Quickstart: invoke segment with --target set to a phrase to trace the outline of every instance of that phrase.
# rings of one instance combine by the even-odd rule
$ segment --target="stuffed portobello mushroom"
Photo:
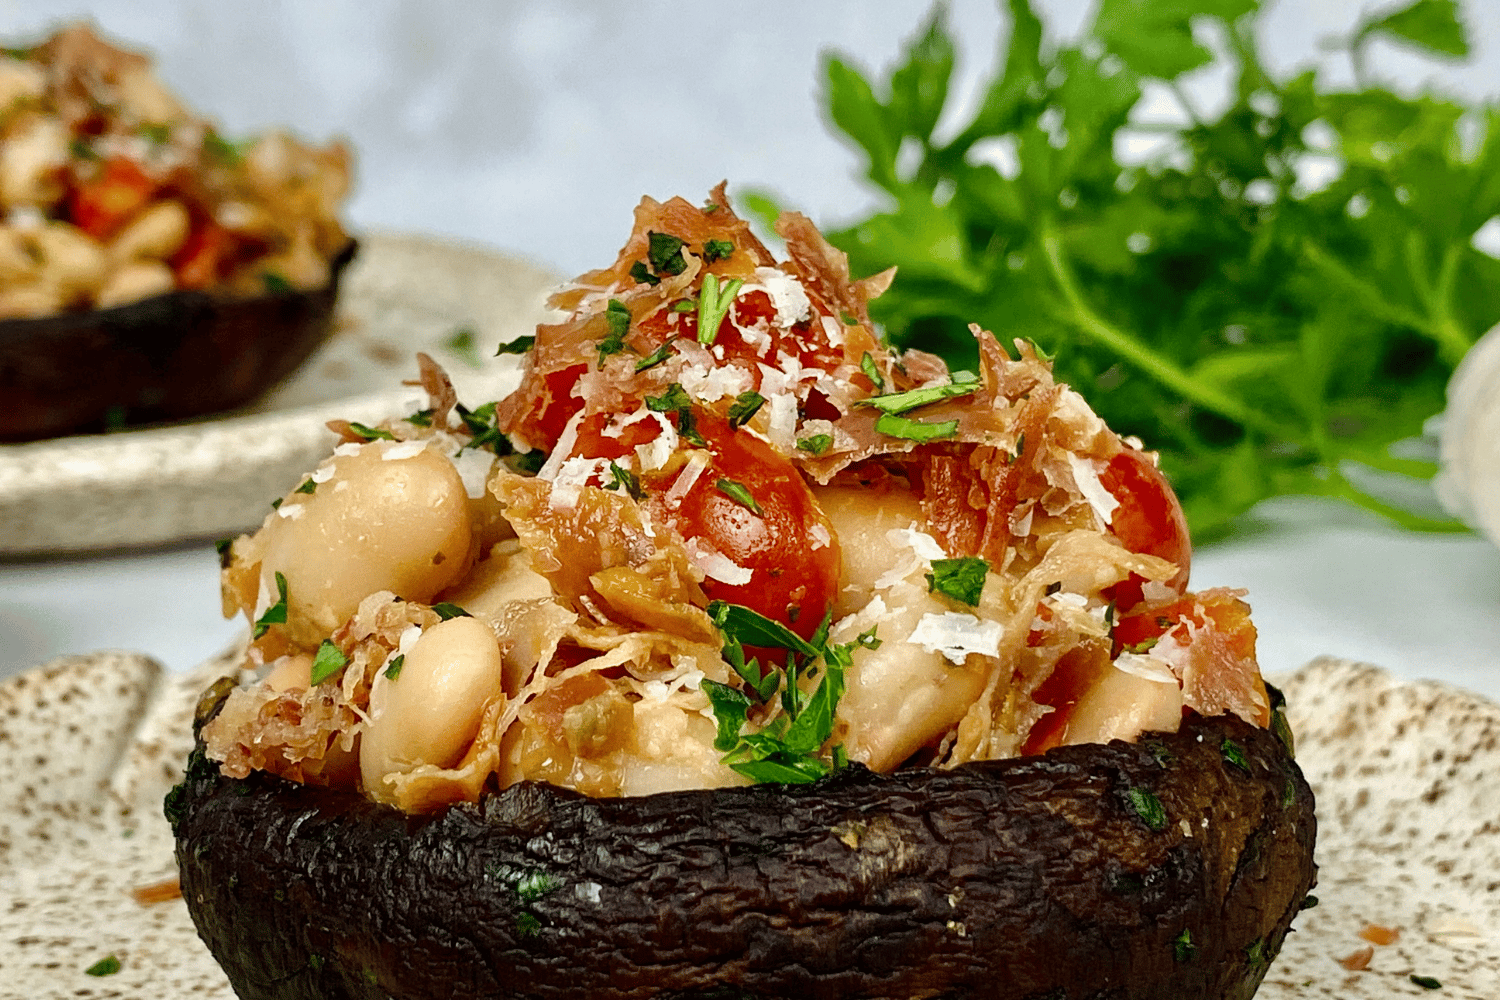
[[[1109,430],[1026,342],[1007,349],[977,327],[980,372],[956,372],[919,350],[896,355],[873,334],[865,307],[891,275],[851,281],[845,260],[799,215],[779,220],[789,259],[779,264],[734,213],[721,186],[704,206],[644,199],[619,260],[560,289],[551,301],[567,318],[501,349],[525,354],[523,381],[510,397],[469,410],[430,359],[419,359],[430,407],[378,427],[338,423],[342,443],[250,533],[224,547],[224,611],[245,614],[253,630],[242,671],[205,694],[186,780],[168,799],[184,893],[200,933],[241,997],[1249,998],[1315,881],[1313,797],[1295,764],[1283,714],[1255,664],[1255,632],[1240,591],[1188,589],[1190,545],[1179,505],[1148,451]]]
[[[234,143],[183,104],[158,80],[147,57],[115,46],[77,23],[34,45],[0,50],[0,387],[10,402],[0,420],[0,440],[23,440],[136,423],[181,419],[244,404],[289,374],[330,332],[339,276],[355,251],[336,214],[349,188],[350,156],[341,142],[315,149],[278,130]]]

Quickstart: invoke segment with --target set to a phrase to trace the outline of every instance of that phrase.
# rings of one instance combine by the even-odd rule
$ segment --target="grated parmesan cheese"
[[[464,485],[466,496],[470,499],[479,499],[485,495],[486,487],[494,461],[494,456],[487,451],[480,449],[462,449],[451,459]]]
[[[1099,477],[1098,462],[1069,451],[1066,455],[1076,486],[1092,508],[1099,519],[1101,529],[1108,526],[1111,522],[1114,511],[1120,506],[1118,499],[1104,487]]]
[[[334,449],[333,454],[336,457],[345,457],[359,454],[365,444],[361,442],[347,442],[339,445]]]
[[[608,468],[608,460],[599,458],[587,458],[579,456],[567,459],[562,464],[553,484],[549,497],[549,508],[553,510],[569,510],[575,507],[583,487],[595,476],[602,476]]]
[[[789,329],[811,315],[811,304],[805,290],[797,279],[774,267],[759,267],[755,269],[754,284],[766,292],[776,312],[773,322],[775,326],[785,329]]]
[[[997,657],[1004,630],[999,622],[980,619],[972,614],[951,612],[925,614],[907,639],[909,643],[919,646],[929,653],[940,652],[951,664],[962,665],[969,654]]]
[[[709,578],[734,586],[741,586],[749,583],[753,576],[753,570],[739,565],[720,553],[707,543],[697,538],[689,538],[684,545],[691,562]]]
[[[426,448],[426,442],[421,440],[409,440],[411,441],[389,442],[381,449],[381,461],[397,461],[409,459],[421,454]]]

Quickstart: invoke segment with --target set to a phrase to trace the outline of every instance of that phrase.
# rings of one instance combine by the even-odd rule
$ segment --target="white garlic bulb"
[[[1471,349],[1452,375],[1447,392],[1447,407],[1442,417],[1439,453],[1441,469],[1432,483],[1441,503],[1451,513],[1479,530],[1500,546],[1500,325],[1487,332]]]

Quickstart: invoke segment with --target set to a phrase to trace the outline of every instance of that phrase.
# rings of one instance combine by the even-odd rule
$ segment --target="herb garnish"
[[[278,595],[278,601],[272,605],[254,622],[252,638],[257,639],[264,635],[272,624],[284,624],[287,620],[288,607],[287,588],[287,582],[283,574],[278,571],[273,573]]]
[[[404,654],[399,654],[390,660],[384,671],[384,676],[389,680],[395,681],[398,678],[404,664]]]
[[[97,977],[109,976],[117,973],[122,969],[122,964],[116,956],[110,955],[96,962],[84,970],[86,975]]]
[[[534,335],[524,335],[507,342],[502,342],[495,351],[495,356],[511,354],[521,355],[526,353],[532,349],[536,339]]]
[[[733,242],[726,240],[710,239],[704,245],[702,257],[703,261],[710,264],[730,256],[735,248]]]
[[[155,146],[161,146],[170,141],[172,129],[171,125],[164,123],[142,123],[137,128],[137,133]]]
[[[929,423],[883,413],[877,419],[875,425],[876,430],[889,436],[920,442],[925,442],[953,437],[957,431],[958,419]]]
[[[870,307],[895,341],[943,353],[956,368],[973,364],[971,321],[995,332],[1002,345],[1028,336],[1054,354],[1055,376],[1078,389],[1111,428],[1152,442],[1181,499],[1196,540],[1229,530],[1233,518],[1268,496],[1295,493],[1342,497],[1416,529],[1454,529],[1449,519],[1407,508],[1389,480],[1421,486],[1437,465],[1391,446],[1422,435],[1423,421],[1443,409],[1447,378],[1478,333],[1500,321],[1500,262],[1475,247],[1474,235],[1500,212],[1500,121],[1492,110],[1425,89],[1408,97],[1370,71],[1380,41],[1435,57],[1471,56],[1468,33],[1453,0],[1406,0],[1370,8],[1328,45],[1322,68],[1290,75],[1268,68],[1260,49],[1274,5],[1250,0],[1100,0],[1080,31],[1047,31],[1031,0],[1011,0],[999,64],[966,117],[956,117],[955,46],[941,5],[888,72],[868,80],[847,58],[828,57],[823,78],[829,118],[864,154],[866,175],[886,206],[828,239],[848,254],[853,273],[871,274],[898,263],[903,277]],[[1193,106],[1183,82],[1211,72],[1228,78],[1222,111]],[[1181,105],[1172,125],[1155,109],[1143,125],[1143,96],[1152,86]],[[1118,155],[1145,138],[1159,151],[1145,164]],[[1006,149],[1007,169],[986,163],[992,148]]]
[[[311,671],[311,685],[316,686],[341,673],[349,661],[341,650],[330,639],[324,639],[316,651]]]
[[[731,429],[737,429],[747,423],[763,405],[766,401],[764,397],[754,390],[747,390],[736,397],[735,401],[728,410],[728,419]]]
[[[287,294],[295,291],[295,288],[289,280],[277,272],[271,271],[265,271],[259,274],[268,293],[275,295]]]
[[[444,344],[446,348],[460,357],[465,363],[474,368],[481,368],[483,364],[478,352],[476,333],[473,327],[465,325],[456,327]]]
[[[870,352],[866,350],[862,356],[860,364],[861,370],[873,385],[877,393],[884,392],[885,382]]]
[[[636,373],[643,372],[664,362],[676,351],[673,345],[669,342],[663,344],[650,354],[636,363],[635,369]]]
[[[1433,977],[1412,974],[1408,977],[1412,983],[1426,990],[1438,990],[1442,988],[1441,982]]]
[[[734,480],[720,477],[715,484],[715,488],[737,504],[751,511],[757,515],[763,516],[763,512],[758,503],[745,485]]]
[[[461,404],[455,404],[455,410],[471,436],[469,443],[463,447],[474,449],[489,449],[498,456],[508,455],[512,449],[511,441],[499,428],[496,414],[497,402],[492,401],[470,410]]]
[[[441,620],[445,621],[458,617],[473,617],[465,609],[451,602],[441,602],[432,606],[432,610],[438,614]]]
[[[875,408],[886,414],[896,415],[949,398],[972,394],[980,387],[979,381],[972,379],[965,381],[954,381],[949,384],[919,388],[897,393],[874,396],[857,401],[855,405]]]
[[[796,440],[797,448],[815,455],[822,455],[832,445],[832,436],[828,434],[817,434]]]
[[[1192,941],[1190,930],[1185,927],[1173,942],[1175,962],[1184,963],[1192,961],[1196,953],[1196,946]]]
[[[407,422],[420,427],[431,427],[435,411],[430,408],[417,411],[403,418]]]
[[[244,159],[244,149],[241,145],[225,139],[211,127],[205,132],[202,144],[203,152],[210,157],[230,166],[238,165]]]
[[[644,263],[640,261],[636,261],[629,270],[629,276],[637,282],[653,286],[660,284],[660,279],[650,273]]]
[[[680,437],[699,447],[706,447],[706,442],[696,429],[696,423],[692,407],[692,401],[680,383],[672,382],[665,393],[656,397],[647,396],[644,401],[648,409],[654,412],[675,414],[677,431]]]
[[[314,494],[318,485],[313,479],[308,477],[292,492],[296,494]]]
[[[743,280],[738,278],[730,279],[721,286],[716,275],[710,273],[703,276],[698,303],[698,342],[705,345],[711,345],[715,342],[719,327],[727,315],[735,297],[743,285]]]
[[[618,465],[615,461],[611,460],[609,464],[611,475],[611,481],[603,487],[610,490],[622,490],[634,500],[638,502],[644,500],[646,495],[638,475]]]
[[[629,308],[618,299],[610,299],[604,314],[608,330],[606,337],[599,341],[597,346],[599,363],[602,366],[606,357],[623,352],[625,348],[625,337],[629,329],[632,317]]]
[[[1225,761],[1232,766],[1248,774],[1251,770],[1246,752],[1242,746],[1233,740],[1226,737],[1221,744],[1221,753]]]
[[[769,701],[780,687],[783,713],[757,733],[743,733],[753,702],[744,691],[706,678],[701,684],[719,722],[715,748],[726,753],[722,762],[736,771],[759,782],[809,783],[844,765],[848,760],[838,747],[825,756],[822,749],[832,735],[837,705],[844,691],[844,674],[855,647],[874,648],[880,644],[873,627],[849,643],[828,645],[831,610],[809,642],[786,627],[743,606],[714,601],[707,610],[725,637],[724,656],[759,702]],[[763,676],[757,660],[745,661],[744,645],[786,649],[786,666],[780,670],[770,665]],[[819,659],[823,663],[821,679],[810,695],[802,690],[798,677],[814,677]]]
[[[930,592],[938,592],[970,606],[976,606],[979,601],[989,568],[987,561],[978,557],[965,557],[954,559],[937,559],[931,561],[932,572],[925,574]]]
[[[669,234],[652,231],[648,233],[648,260],[657,275],[675,276],[682,273],[687,268],[687,262],[682,253],[685,243],[683,239]]]
[[[1132,787],[1127,790],[1128,798],[1133,809],[1143,822],[1153,831],[1162,831],[1167,825],[1167,815],[1164,807],[1156,795],[1148,789],[1137,787]]]
[[[367,442],[379,439],[384,440],[396,440],[395,436],[389,431],[378,428],[372,428],[358,422],[348,422],[349,430]]]

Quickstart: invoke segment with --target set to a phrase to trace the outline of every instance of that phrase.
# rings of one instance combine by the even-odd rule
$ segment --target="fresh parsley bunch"
[[[1085,37],[1056,49],[1043,45],[1043,26],[1027,0],[1008,0],[1012,26],[1000,69],[970,122],[934,134],[947,100],[955,53],[940,6],[888,77],[873,84],[841,57],[825,60],[830,119],[868,156],[867,178],[887,195],[888,208],[829,237],[850,256],[855,274],[900,266],[897,283],[871,310],[896,343],[940,352],[958,369],[974,366],[970,322],[994,331],[1003,343],[1027,337],[1055,356],[1056,375],[1082,392],[1109,425],[1158,449],[1198,538],[1220,533],[1256,502],[1279,493],[1341,497],[1419,529],[1456,529],[1456,523],[1394,498],[1435,471],[1430,450],[1417,449],[1424,422],[1443,408],[1446,379],[1472,342],[1500,318],[1500,263],[1474,248],[1474,234],[1500,210],[1500,124],[1496,110],[1437,96],[1402,97],[1367,76],[1367,47],[1377,37],[1445,58],[1468,55],[1466,34],[1453,0],[1424,0],[1366,19],[1337,43],[1351,58],[1359,84],[1350,92],[1329,90],[1315,71],[1275,79],[1257,55],[1257,0],[1102,0]],[[1231,104],[1216,117],[1195,108],[1182,83],[1183,75],[1217,61],[1229,64]],[[1133,124],[1131,116],[1150,80],[1171,89],[1192,123],[1182,127]],[[1156,131],[1165,151],[1143,165],[1121,162],[1121,139]],[[1319,158],[1338,175],[1315,190],[1298,179]],[[1212,52],[1195,26],[1222,40]]]

